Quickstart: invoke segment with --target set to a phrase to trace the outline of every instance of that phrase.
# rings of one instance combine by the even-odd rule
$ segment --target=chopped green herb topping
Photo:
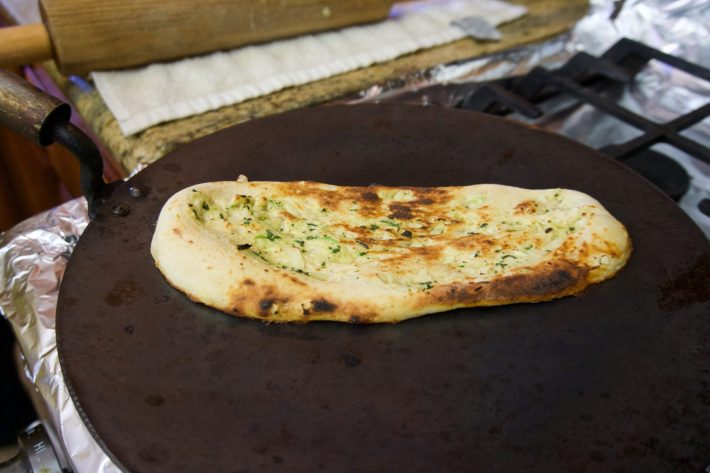
[[[302,247],[304,247],[305,242],[302,240],[294,240],[294,242],[298,244]]]
[[[488,226],[488,223],[484,222],[483,224],[482,222],[479,226],[479,228],[484,228]]]
[[[383,220],[385,219],[379,221],[385,224],[396,228],[400,228],[400,224],[389,220]]]
[[[268,263],[270,263],[262,254],[261,252],[249,250],[248,253],[249,253]]]
[[[418,284],[422,286],[424,291],[432,289],[433,285],[432,281],[425,281],[427,282],[422,282]]]
[[[207,211],[211,209],[210,208],[209,205],[205,202],[202,203],[202,208]]]
[[[369,227],[370,230],[378,230],[380,227],[379,226],[375,224],[371,224]]]
[[[402,235],[407,238],[412,238],[412,232],[408,230],[406,230],[402,232]]]
[[[270,241],[275,241],[276,239],[280,239],[280,236],[273,234],[271,230],[267,228],[266,233],[267,233],[266,238]]]

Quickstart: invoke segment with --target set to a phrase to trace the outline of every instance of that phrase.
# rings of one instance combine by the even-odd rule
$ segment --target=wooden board
[[[327,102],[379,83],[383,83],[425,70],[439,64],[488,54],[543,40],[566,32],[588,11],[587,0],[509,0],[528,8],[528,13],[524,18],[499,27],[504,36],[502,41],[497,43],[483,43],[468,39],[414,53],[386,63],[354,71],[319,81],[286,89],[272,94],[202,114],[158,125],[130,137],[124,137],[112,115],[96,91],[87,83],[68,80],[59,73],[53,63],[45,63],[46,68],[78,111],[82,115],[120,164],[129,172],[141,165],[154,162],[178,146],[221,129],[255,118]],[[13,0],[0,0],[1,4]]]

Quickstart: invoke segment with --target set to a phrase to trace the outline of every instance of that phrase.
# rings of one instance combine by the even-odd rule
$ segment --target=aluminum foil
[[[120,471],[101,450],[83,423],[69,395],[59,363],[56,345],[55,326],[55,315],[59,285],[69,258],[75,245],[88,222],[86,201],[82,198],[70,201],[50,211],[32,217],[0,236],[0,312],[11,324],[25,363],[25,374],[35,387],[45,405],[49,418],[42,419],[50,435],[55,440],[55,448],[63,467],[72,469],[78,473],[111,473]]]
[[[10,321],[25,359],[27,375],[37,389],[50,413],[44,424],[59,442],[55,445],[66,466],[78,473],[107,473],[120,471],[100,449],[82,422],[68,394],[57,356],[55,332],[55,311],[59,285],[67,262],[78,239],[88,223],[86,202],[79,198],[26,221],[0,236],[0,311]],[[627,0],[621,10],[616,12],[614,0],[592,0],[592,9],[570,34],[542,43],[454,65],[440,66],[424,74],[417,74],[384,86],[373,87],[363,92],[358,101],[382,101],[417,92],[416,100],[425,104],[438,102],[450,106],[461,100],[462,89],[439,95],[426,92],[438,84],[475,82],[524,73],[535,66],[558,67],[580,49],[597,55],[624,35],[700,64],[710,64],[710,36],[706,19],[710,16],[710,4],[705,0]],[[667,118],[669,113],[684,113],[709,100],[708,84],[673,71],[659,64],[652,64],[622,99],[624,104],[659,121]],[[611,130],[613,140],[624,140],[628,131],[619,130],[618,121],[598,128],[591,124],[606,121],[587,106],[562,106],[563,111],[552,114],[543,125],[575,137],[594,146]],[[700,197],[710,197],[710,168],[691,157],[678,157],[693,176],[692,188],[680,204],[690,213]],[[702,142],[710,142],[709,124],[705,121],[687,132]],[[705,231],[710,234],[710,219],[696,211],[699,219],[706,219]],[[668,83],[681,84],[677,89],[668,87]]]

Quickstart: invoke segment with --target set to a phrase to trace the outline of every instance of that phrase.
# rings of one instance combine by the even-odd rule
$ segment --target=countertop
[[[88,80],[76,77],[68,78],[59,73],[53,62],[44,62],[42,66],[119,164],[127,174],[142,164],[152,163],[180,145],[225,128],[251,119],[328,102],[377,84],[381,84],[423,71],[437,65],[488,54],[538,41],[564,33],[586,14],[589,6],[587,0],[508,0],[528,7],[528,13],[524,18],[499,27],[504,36],[502,41],[494,43],[479,42],[468,38],[445,45],[413,53],[388,62],[303,85],[289,88],[269,95],[194,116],[157,125],[130,137],[124,137],[116,121],[97,92]],[[29,0],[0,0],[0,12],[5,19],[14,23],[26,23],[38,18],[36,7]]]

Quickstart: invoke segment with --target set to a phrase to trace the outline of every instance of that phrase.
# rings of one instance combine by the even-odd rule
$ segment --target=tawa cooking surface
[[[640,177],[605,156],[556,135],[472,112],[394,105],[371,105],[307,109],[250,122],[195,141],[139,173],[105,204],[78,242],[60,291],[57,325],[60,360],[73,398],[95,437],[115,462],[131,472],[219,471],[242,472],[269,471],[405,472],[428,471],[583,471],[613,469],[620,471],[701,471],[710,461],[710,361],[709,244],[704,236],[676,205]],[[235,318],[193,303],[165,282],[148,252],[160,206],[175,192],[198,182],[235,179],[241,173],[253,180],[312,180],[344,185],[372,184],[429,186],[497,183],[532,188],[568,187],[591,194],[628,227],[635,249],[628,266],[613,279],[588,289],[583,295],[545,303],[451,311],[392,325],[363,326],[326,323],[275,325]],[[130,214],[121,218],[110,211],[119,202],[130,206]],[[130,197],[129,185],[149,191],[145,198]]]

